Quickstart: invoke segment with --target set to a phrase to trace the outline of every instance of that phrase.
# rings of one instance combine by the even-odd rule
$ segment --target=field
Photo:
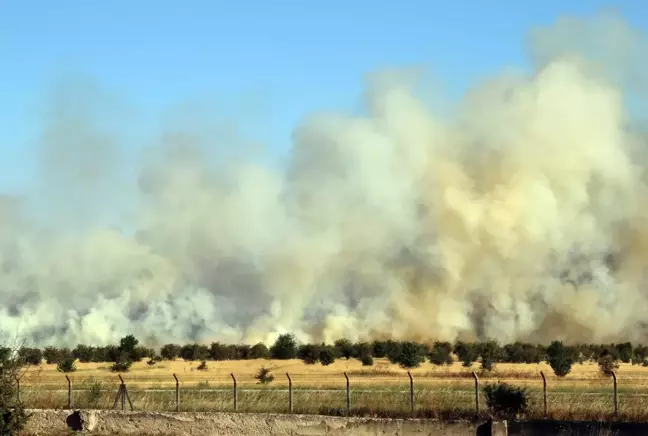
[[[229,373],[234,373],[238,387],[238,410],[253,412],[284,412],[288,410],[288,372],[293,382],[293,405],[295,413],[314,413],[337,414],[344,413],[346,405],[346,372],[350,381],[351,396],[350,401],[353,413],[380,416],[398,416],[410,413],[410,383],[407,371],[382,359],[377,359],[372,367],[363,367],[358,360],[338,360],[330,366],[306,365],[300,361],[256,360],[208,362],[207,370],[198,370],[199,362],[185,362],[180,359],[150,366],[145,362],[137,362],[123,376],[135,409],[153,411],[176,410],[174,372],[180,383],[180,410],[193,411],[210,410],[233,411],[233,381]],[[543,417],[542,370],[547,378],[549,416],[558,419],[613,419],[613,379],[600,375],[597,364],[575,364],[567,378],[559,379],[546,364],[510,364],[500,363],[492,373],[479,375],[481,387],[488,383],[500,381],[526,386],[531,394],[531,416]],[[427,363],[411,371],[415,392],[415,413],[420,416],[469,416],[475,411],[473,370],[478,371],[478,367],[464,369],[458,362],[451,366],[439,367]],[[117,375],[109,371],[108,363],[77,363],[77,371],[70,374],[73,408],[112,408],[120,382]],[[29,408],[66,408],[68,399],[68,387],[65,375],[57,371],[55,365],[43,365],[27,369],[20,382],[21,398]],[[618,390],[619,418],[648,421],[648,368],[622,363],[618,371]],[[259,385],[253,375],[263,366],[270,368],[275,378],[270,384]],[[480,396],[481,410],[486,409],[483,391]]]

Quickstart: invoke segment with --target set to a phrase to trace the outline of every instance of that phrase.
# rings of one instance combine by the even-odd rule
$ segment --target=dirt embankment
[[[304,415],[283,415],[228,413],[169,413],[102,411],[87,411],[73,412],[62,410],[32,410],[33,415],[22,436],[47,436],[69,435],[73,429],[85,434],[106,436],[110,435],[205,436],[315,436],[321,435],[332,436],[410,436],[445,435],[449,436],[490,435],[506,435],[506,423],[497,423],[492,426],[495,431],[491,433],[489,423],[476,424],[468,422],[444,423],[428,420],[346,418]]]

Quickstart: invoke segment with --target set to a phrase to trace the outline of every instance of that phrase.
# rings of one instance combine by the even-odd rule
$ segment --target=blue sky
[[[215,109],[216,113],[238,118],[245,127],[281,154],[290,147],[290,131],[301,118],[314,110],[352,107],[362,90],[363,75],[381,67],[427,66],[449,94],[457,95],[474,80],[508,66],[525,66],[523,39],[531,26],[549,24],[562,14],[592,14],[602,7],[615,7],[635,25],[647,26],[648,3],[641,1],[604,2],[595,0],[489,1],[409,1],[330,0],[325,2],[269,1],[211,1],[129,0],[96,1],[0,0],[0,192],[21,192],[34,176],[34,146],[43,124],[40,116],[47,91],[57,80],[74,77],[88,78],[131,104],[145,121],[139,125],[142,135],[156,130],[170,109],[184,102],[198,101]]]

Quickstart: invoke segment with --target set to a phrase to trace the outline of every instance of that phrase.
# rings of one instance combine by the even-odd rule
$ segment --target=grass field
[[[199,362],[171,361],[150,366],[145,362],[135,363],[123,377],[136,410],[175,410],[175,372],[180,382],[180,409],[189,411],[208,410],[233,410],[233,384],[230,373],[235,373],[238,387],[238,410],[253,412],[284,412],[288,410],[288,380],[285,373],[290,373],[293,384],[293,406],[296,413],[342,414],[346,406],[346,373],[350,380],[352,409],[354,413],[381,416],[394,416],[410,413],[409,379],[407,371],[382,359],[377,359],[372,367],[363,367],[358,360],[338,360],[330,366],[306,365],[298,360],[284,361],[260,360],[209,362],[207,370],[197,370]],[[481,386],[498,380],[527,387],[531,394],[531,416],[543,416],[542,370],[547,378],[549,415],[554,418],[575,419],[612,419],[613,405],[613,380],[600,375],[597,364],[575,365],[567,377],[559,380],[547,364],[498,364],[494,372],[479,374]],[[427,363],[411,371],[414,381],[416,414],[422,416],[468,416],[475,411],[473,370],[478,371],[478,367],[464,368],[458,363],[448,367],[439,367]],[[120,383],[117,374],[110,372],[108,363],[77,363],[77,371],[70,374],[73,406],[81,408],[111,408]],[[21,397],[29,408],[63,408],[67,406],[67,382],[64,375],[56,370],[56,365],[45,365],[29,368],[21,380]],[[648,421],[648,368],[622,363],[618,371],[619,418]],[[253,375],[263,366],[270,368],[276,380],[267,385],[259,385]],[[481,409],[485,409],[485,398],[480,394]]]

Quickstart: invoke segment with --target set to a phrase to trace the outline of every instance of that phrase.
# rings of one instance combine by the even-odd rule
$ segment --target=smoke
[[[630,107],[628,96],[643,103],[648,77],[643,71],[646,39],[616,16],[602,15],[589,19],[563,18],[550,27],[533,29],[528,40],[535,70],[527,74],[504,74],[470,88],[453,113],[436,113],[417,95],[412,75],[376,74],[367,82],[365,115],[313,114],[295,129],[290,157],[285,167],[268,164],[269,156],[225,127],[207,132],[194,129],[167,129],[132,166],[127,135],[120,127],[118,103],[91,86],[65,87],[52,98],[47,126],[40,140],[39,175],[30,195],[0,198],[0,284],[4,304],[0,310],[0,329],[6,337],[19,333],[37,344],[110,343],[131,332],[150,344],[191,341],[269,342],[282,332],[294,332],[300,340],[329,341],[342,337],[358,340],[385,338],[428,340],[484,339],[544,341],[559,339],[571,341],[642,340],[646,334],[644,309],[648,301],[644,262],[648,254],[648,217],[646,213],[646,134]]]

